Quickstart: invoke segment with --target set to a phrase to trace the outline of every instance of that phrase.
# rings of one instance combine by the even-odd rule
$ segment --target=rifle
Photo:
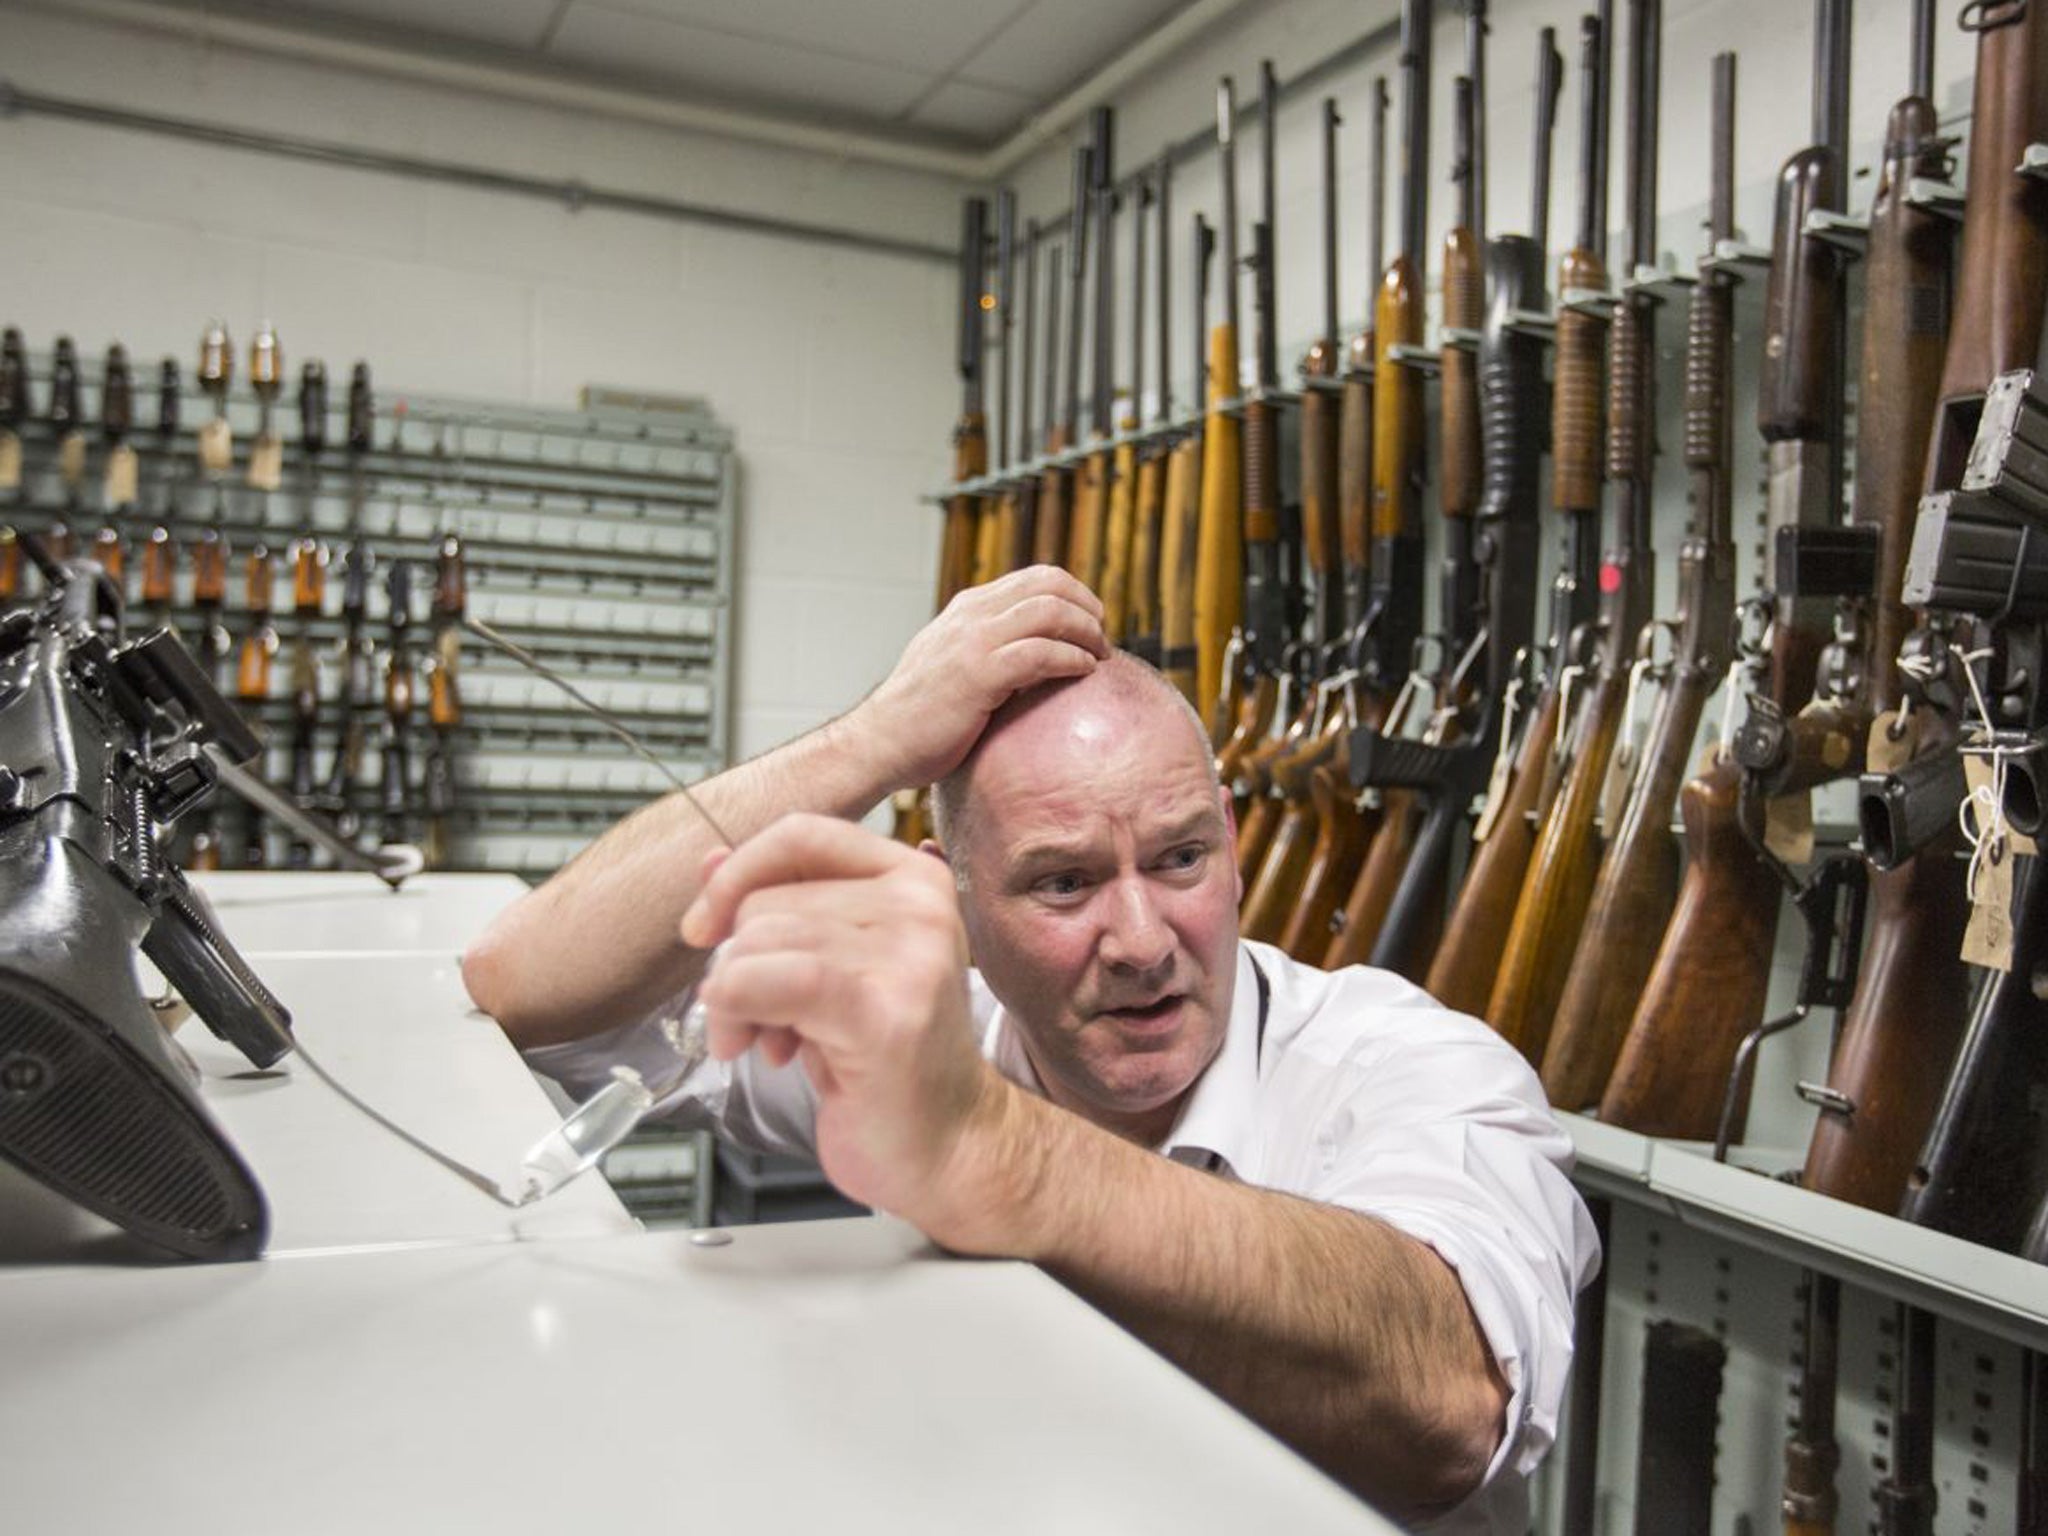
[[[1224,655],[1242,616],[1244,569],[1243,478],[1241,424],[1232,411],[1240,385],[1236,167],[1234,135],[1235,106],[1233,84],[1227,76],[1219,83],[1217,103],[1222,212],[1223,319],[1208,337],[1207,409],[1204,423],[1193,592],[1197,702],[1220,706],[1212,731],[1232,717],[1223,714],[1226,684],[1234,685]],[[1263,712],[1255,698],[1247,697],[1235,713],[1237,736],[1256,735],[1270,714],[1272,699],[1267,691]]]
[[[107,448],[102,478],[103,522],[93,537],[92,556],[125,599],[125,541],[118,521],[122,510],[132,506],[137,492],[138,462],[134,449],[126,442],[133,426],[133,384],[125,348],[117,342],[110,345],[102,365],[101,430]]]
[[[1487,1010],[1487,1019],[1532,1062],[1540,1062],[1596,877],[1600,852],[1595,823],[1626,696],[1632,653],[1653,604],[1654,563],[1648,546],[1654,449],[1655,301],[1639,288],[1625,288],[1609,333],[1606,471],[1613,488],[1613,537],[1600,570],[1600,649],[1593,682],[1573,724],[1560,788],[1537,842]],[[1629,6],[1628,215],[1630,270],[1653,261],[1661,0],[1632,0]]]
[[[177,361],[167,356],[160,361],[156,431],[162,470],[162,505],[142,551],[141,596],[155,623],[167,625],[175,593],[178,549],[170,528],[176,513],[174,474],[171,464],[171,449],[178,431],[181,387]]]
[[[234,645],[222,621],[230,550],[221,526],[224,511],[216,483],[213,519],[200,535],[191,552],[193,573],[192,600],[199,622],[198,662],[215,691],[226,691],[228,664]],[[205,871],[223,867],[217,802],[202,805],[188,854],[188,868]]]
[[[1327,681],[1342,665],[1337,512],[1337,402],[1329,391],[1335,387],[1337,335],[1336,132],[1340,120],[1334,98],[1323,102],[1323,325],[1302,364],[1302,393],[1299,415],[1303,546],[1314,587],[1306,666],[1319,679],[1296,722],[1259,773],[1268,789],[1252,816],[1265,817],[1271,828],[1243,907],[1241,932],[1276,943],[1286,937],[1302,905],[1324,903],[1322,891],[1307,884],[1318,847],[1326,853],[1317,884],[1327,884],[1336,871],[1332,857],[1342,850],[1320,806],[1332,805],[1332,815],[1342,817],[1328,791],[1318,797],[1315,787],[1344,739],[1344,718],[1332,700],[1339,688]],[[1354,811],[1343,820],[1354,827],[1360,820]]]
[[[1688,317],[1683,439],[1690,484],[1690,524],[1678,561],[1680,607],[1670,681],[1661,689],[1641,761],[1595,886],[1580,942],[1565,983],[1542,1068],[1546,1091],[1556,1106],[1574,1110],[1599,1101],[1623,1045],[1677,897],[1680,852],[1669,826],[1705,706],[1728,666],[1734,609],[1735,555],[1731,525],[1733,281],[1706,261],[1692,292]],[[1736,60],[1725,52],[1713,62],[1712,165],[1708,255],[1733,235]],[[1679,1057],[1691,1057],[1689,1013],[1658,1014]],[[1635,1125],[1642,1108],[1625,1101],[1624,1124]]]
[[[1933,1313],[1902,1303],[1896,1307],[1893,1343],[1896,1351],[1887,1473],[1874,1492],[1877,1536],[1933,1536],[1938,1496],[1934,1483],[1937,1324]]]
[[[454,808],[453,733],[461,723],[462,713],[458,684],[462,622],[466,609],[467,585],[464,553],[459,538],[451,532],[440,540],[431,608],[433,625],[432,652],[426,664],[428,680],[428,712],[431,733],[424,777],[424,801],[428,820],[426,854],[428,867],[444,867],[451,851],[448,819]]]
[[[269,1220],[261,1189],[194,1089],[191,1067],[137,993],[132,953],[138,946],[212,1031],[262,1069],[291,1050],[290,1017],[216,928],[203,902],[159,850],[160,832],[214,792],[216,771],[207,743],[239,762],[255,756],[260,744],[167,630],[124,644],[118,594],[88,562],[56,563],[32,540],[23,541],[48,593],[40,607],[0,623],[0,763],[15,791],[0,810],[0,1045],[8,1063],[8,1110],[0,1119],[0,1155],[55,1191],[153,1243],[194,1259],[251,1258],[263,1248]]]
[[[315,749],[319,718],[319,674],[311,633],[312,622],[322,616],[329,553],[313,534],[311,522],[317,459],[325,441],[326,387],[324,365],[312,360],[302,369],[299,403],[302,448],[307,460],[307,524],[291,552],[295,636],[289,671],[293,716],[289,778],[291,795],[301,808],[311,809],[315,801]],[[288,867],[303,869],[312,865],[312,843],[296,830],[286,850]]]
[[[245,604],[251,616],[250,628],[242,641],[237,665],[236,698],[254,713],[271,694],[273,662],[281,641],[271,619],[276,560],[265,544],[259,542],[251,549],[245,564]],[[246,808],[243,867],[262,868],[267,862],[262,811],[251,803]]]
[[[1034,363],[1040,231],[1036,220],[1027,221],[1021,321],[1022,347],[1018,377],[1019,405],[1018,455],[1021,459],[1030,457],[1035,445],[1032,399],[1035,379]],[[997,561],[1003,571],[1017,570],[1030,561],[1036,515],[1037,479],[1027,474],[1014,474],[1003,509]],[[1052,267],[1058,268],[1056,247]],[[1048,380],[1051,372],[1048,350]]]
[[[1200,688],[1196,596],[1199,565],[1201,491],[1205,482],[1202,426],[1197,425],[1168,451],[1161,535],[1160,669],[1198,710],[1211,698]],[[1191,295],[1194,321],[1192,354],[1195,371],[1191,401],[1202,402],[1207,378],[1203,339],[1208,333],[1207,304],[1210,266],[1215,250],[1215,235],[1205,218],[1199,212],[1193,219]]]
[[[1538,35],[1531,236],[1502,235],[1486,243],[1484,257],[1490,298],[1478,346],[1479,413],[1484,421],[1482,492],[1476,509],[1477,537],[1468,541],[1478,574],[1473,637],[1446,668],[1439,718],[1454,720],[1461,738],[1454,743],[1416,743],[1362,731],[1353,737],[1352,778],[1405,789],[1422,810],[1414,841],[1371,952],[1371,963],[1413,977],[1424,973],[1440,933],[1450,869],[1470,805],[1494,771],[1505,771],[1509,713],[1523,686],[1522,673],[1534,630],[1544,416],[1542,342],[1518,327],[1521,313],[1546,309],[1545,279],[1551,134],[1562,67],[1550,28]],[[1446,562],[1443,589],[1447,613],[1462,591],[1466,578]],[[1464,682],[1482,657],[1486,668],[1483,693],[1467,706]],[[1361,750],[1370,750],[1375,760],[1361,762]]]
[[[380,841],[387,844],[408,842],[407,823],[410,806],[410,734],[414,680],[408,641],[410,626],[410,566],[403,559],[392,563],[386,580],[388,637],[384,695],[384,721],[381,740]]]
[[[1531,709],[1512,697],[1525,719],[1507,778],[1492,785],[1474,834],[1477,845],[1424,985],[1447,1006],[1480,1017],[1486,1009],[1540,826],[1554,801],[1560,777],[1557,762],[1569,683],[1582,671],[1578,659],[1593,622],[1600,490],[1601,384],[1606,324],[1596,309],[1566,303],[1572,292],[1605,289],[1608,25],[1604,0],[1601,15],[1581,18],[1581,111],[1579,201],[1574,245],[1562,258],[1552,415],[1553,501],[1563,518],[1567,537],[1551,590],[1547,672]]]
[[[1718,1411],[1727,1356],[1726,1346],[1711,1333],[1677,1320],[1660,1319],[1647,1324],[1643,1349],[1642,1406],[1637,1473],[1636,1536],[1707,1536],[1711,1526]]]
[[[983,411],[983,354],[984,326],[981,306],[987,200],[971,197],[963,203],[963,229],[959,263],[957,368],[962,382],[962,410],[953,435],[955,481],[978,478],[987,468],[986,420]],[[958,491],[947,499],[943,525],[937,607],[943,609],[959,591],[972,583],[976,544],[977,497]]]
[[[1173,445],[1165,435],[1172,419],[1171,379],[1170,188],[1172,163],[1170,154],[1161,154],[1152,182],[1158,229],[1156,260],[1157,413],[1155,434],[1136,451],[1132,549],[1125,646],[1137,656],[1163,668],[1162,583],[1169,578],[1165,562],[1167,481]],[[1143,196],[1135,229],[1133,332],[1134,358],[1142,358],[1144,243]],[[1142,408],[1142,362],[1134,362],[1133,422]]]
[[[1090,166],[1093,180],[1090,195],[1095,223],[1092,349],[1090,374],[1091,430],[1097,447],[1080,464],[1074,480],[1073,509],[1066,563],[1072,573],[1098,595],[1104,595],[1104,553],[1112,461],[1108,440],[1115,429],[1112,377],[1113,358],[1113,228],[1116,200],[1110,164],[1112,128],[1112,110],[1103,106],[1094,110]],[[1078,304],[1074,318],[1077,339],[1079,322]]]
[[[28,371],[22,335],[18,329],[9,325],[0,336],[0,490],[13,492],[18,504],[23,498],[22,447],[18,429],[28,413]],[[21,595],[22,551],[17,531],[12,525],[0,525],[0,606],[15,603]]]
[[[1015,192],[1007,187],[998,193],[997,212],[995,309],[998,321],[997,405],[991,468],[999,475],[1008,470],[1010,454],[1011,368],[1015,294]],[[1009,481],[978,518],[972,581],[976,586],[994,579],[1012,568],[1010,552],[1014,542],[1018,486]]]
[[[1055,336],[1059,327],[1057,277],[1058,247],[1054,247],[1053,284],[1048,296],[1046,448],[1049,455],[1061,455],[1076,445],[1079,423],[1079,372],[1082,320],[1081,303],[1086,266],[1091,196],[1092,148],[1082,144],[1073,152],[1068,261],[1068,321],[1061,369],[1055,370]],[[1064,463],[1050,463],[1042,472],[1034,537],[1034,562],[1062,566],[1068,562],[1074,474]],[[1053,391],[1056,372],[1065,381],[1062,397],[1056,408]]]
[[[274,405],[282,390],[284,359],[274,330],[268,320],[261,322],[251,345],[250,385],[259,402],[258,436],[252,445],[245,476],[247,485],[267,494],[278,489],[282,479],[282,442],[272,426]]]
[[[1861,872],[1849,859],[1830,860],[1800,889],[1773,855],[1743,848],[1730,829],[1741,828],[1753,844],[1764,795],[1803,794],[1819,780],[1860,769],[1872,709],[1895,712],[1902,698],[1895,659],[1907,622],[1898,594],[1920,473],[1914,442],[1933,413],[1946,309],[1950,236],[1944,220],[1906,201],[1912,179],[1944,176],[1947,164],[1931,106],[1916,88],[1892,109],[1882,174],[1871,216],[1854,530],[1827,528],[1833,504],[1779,517],[1779,641],[1785,670],[1803,674],[1819,628],[1801,608],[1832,592],[1849,598],[1837,618],[1837,641],[1822,658],[1820,694],[1788,722],[1776,694],[1789,705],[1801,684],[1779,682],[1732,743],[1732,767],[1709,770],[1713,787],[1687,803],[1687,826],[1719,856],[1695,855],[1685,889],[1701,898],[1673,928],[1603,1106],[1626,1125],[1667,1134],[1709,1136],[1727,1104],[1731,1132],[1738,1126],[1748,1089],[1742,1034],[1761,1018],[1781,890],[1791,889],[1810,930],[1808,968],[1792,1023],[1816,1003],[1849,1001],[1848,979],[1823,975],[1813,962],[1834,944],[1824,924],[1836,905],[1825,882]],[[1776,393],[1782,438],[1800,410],[1825,424],[1833,411],[1811,401],[1825,381],[1816,361],[1803,361],[1796,355],[1767,360],[1766,394]],[[1959,922],[1941,954],[1924,953],[1924,984],[1938,991],[1962,982],[1954,951]],[[1792,178],[1815,179],[1809,150],[1786,167],[1784,224],[1796,227],[1807,215]],[[1787,250],[1788,270],[1834,301],[1821,255],[1811,250]],[[1802,347],[1826,349],[1833,317],[1790,317],[1783,322]],[[1819,475],[1824,446],[1802,448]],[[1858,889],[1850,930],[1860,932],[1862,895]],[[1740,1061],[1742,1076],[1730,1100],[1729,1074]],[[1856,559],[1827,558],[1842,551],[1861,551]]]
[[[1466,74],[1453,80],[1453,149],[1450,178],[1457,191],[1458,214],[1443,244],[1443,343],[1441,348],[1438,489],[1443,543],[1440,561],[1440,616],[1447,662],[1462,656],[1478,626],[1478,567],[1473,558],[1473,515],[1479,500],[1483,459],[1476,337],[1486,318],[1485,230],[1479,225],[1476,145],[1484,110],[1475,72],[1482,72],[1483,0],[1467,0],[1475,6],[1471,28],[1473,46]]]
[[[65,489],[65,507],[43,533],[43,544],[53,559],[62,562],[72,557],[73,535],[70,521],[79,511],[80,490],[86,475],[86,441],[79,395],[79,380],[75,346],[67,335],[56,339],[52,363],[50,404],[47,418],[58,445],[57,456],[61,481]]]
[[[1132,225],[1131,353],[1132,369],[1128,408],[1118,425],[1125,438],[1115,449],[1108,504],[1101,594],[1105,608],[1104,629],[1112,643],[1128,647],[1135,632],[1134,610],[1140,605],[1140,588],[1148,578],[1141,566],[1147,560],[1156,568],[1156,528],[1144,535],[1138,516],[1138,447],[1128,436],[1138,429],[1144,376],[1145,248],[1145,211],[1152,199],[1148,182],[1141,173],[1133,194]],[[1149,540],[1150,553],[1139,546]],[[1156,583],[1156,570],[1148,577]]]
[[[1810,1269],[1805,1276],[1805,1302],[1798,1414],[1785,1445],[1782,1502],[1785,1536],[1832,1536],[1839,1504],[1835,1481],[1841,1458],[1836,1434],[1839,1340],[1839,1282],[1834,1276]]]
[[[1803,1175],[1806,1186],[1883,1212],[1897,1210],[1942,1103],[1966,1020],[1966,1000],[1953,966],[1966,906],[1953,841],[1939,838],[1874,879],[1871,932],[1830,1068]],[[1960,487],[1988,388],[1997,375],[2025,365],[2039,345],[2048,272],[2048,191],[2013,170],[2026,145],[2048,134],[2048,25],[2029,7],[1994,14],[1979,32],[1972,137],[1955,314],[1942,367],[1921,508],[1902,597],[1939,611],[1949,600],[1914,575],[1918,545],[1941,542],[1948,508],[1941,495]],[[1958,661],[1947,637],[1959,620],[1937,611],[1905,644],[1916,673],[1901,682],[1920,725],[1900,775],[1919,778],[1957,745],[1964,708]],[[1995,629],[1985,691],[2032,724],[2040,705],[2038,674],[2037,627],[2024,621]],[[2004,1013],[2018,1029],[2033,1027],[2032,1005],[2001,1009],[1988,998],[1978,1007]],[[1926,1210],[1932,1216],[1955,1175],[1945,1169]],[[1983,1079],[1967,1070],[1959,1092],[1968,1099]],[[1872,784],[1866,780],[1861,811],[1871,811]],[[1991,989],[2019,1002],[2010,984]],[[1980,616],[2004,605],[1978,606]]]
[[[1403,168],[1400,247],[1380,280],[1375,303],[1371,488],[1371,545],[1366,614],[1358,629],[1354,656],[1361,686],[1372,702],[1361,706],[1357,729],[1391,732],[1397,727],[1389,704],[1411,664],[1421,621],[1422,540],[1419,507],[1424,465],[1422,378],[1393,357],[1395,346],[1416,347],[1422,338],[1425,287],[1430,53],[1433,0],[1404,0],[1401,25]],[[1383,800],[1380,822],[1322,963],[1332,969],[1361,960],[1369,954],[1405,860],[1415,812],[1408,791],[1393,790]]]

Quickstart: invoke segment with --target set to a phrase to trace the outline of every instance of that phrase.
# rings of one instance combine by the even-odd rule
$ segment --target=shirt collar
[[[1196,1081],[1175,1124],[1159,1150],[1177,1161],[1241,1177],[1251,1155],[1260,1062],[1260,999],[1251,951],[1241,941],[1237,948],[1237,969],[1231,1012],[1222,1044],[1215,1058]]]

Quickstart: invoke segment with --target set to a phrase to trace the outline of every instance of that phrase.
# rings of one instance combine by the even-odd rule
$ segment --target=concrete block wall
[[[67,331],[91,359],[117,338],[148,368],[168,352],[190,373],[205,321],[225,319],[245,367],[247,340],[261,317],[276,323],[289,365],[323,356],[333,377],[368,357],[383,398],[405,389],[568,408],[587,383],[706,398],[735,434],[741,474],[733,752],[749,756],[842,710],[875,682],[930,609],[938,515],[918,499],[946,478],[958,394],[951,368],[955,273],[941,264],[421,182],[25,115],[0,122],[0,277],[4,314],[39,350]],[[938,177],[556,110],[17,9],[0,12],[0,44],[15,88],[247,128],[637,191],[945,245],[957,240],[959,188]]]

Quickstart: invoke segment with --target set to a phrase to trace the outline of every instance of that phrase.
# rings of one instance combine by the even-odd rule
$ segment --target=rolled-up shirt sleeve
[[[1508,1466],[1527,1474],[1556,1439],[1572,1352],[1574,1296],[1599,1265],[1598,1241],[1583,1204],[1569,1181],[1572,1152],[1527,1064],[1493,1032],[1464,1017],[1433,1009],[1418,1012],[1398,1042],[1372,1038],[1325,1083],[1307,1185],[1309,1197],[1376,1218],[1432,1248],[1455,1273],[1512,1395],[1486,1481]]]

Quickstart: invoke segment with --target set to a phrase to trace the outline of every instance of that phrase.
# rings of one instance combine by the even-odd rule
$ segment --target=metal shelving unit
[[[273,430],[285,440],[282,484],[268,493],[244,482],[261,407],[245,389],[227,399],[236,463],[217,478],[199,466],[196,429],[215,414],[212,399],[186,389],[175,435],[159,435],[155,368],[138,363],[133,446],[140,460],[138,503],[113,521],[130,545],[127,589],[134,604],[141,538],[161,524],[182,546],[210,526],[232,550],[223,622],[237,643],[249,627],[242,559],[260,542],[275,555],[271,621],[282,639],[269,697],[244,705],[267,730],[267,776],[287,783],[291,714],[286,656],[302,635],[318,657],[324,710],[332,712],[338,683],[341,551],[359,535],[379,563],[363,634],[382,648],[391,626],[383,574],[394,561],[413,566],[408,645],[416,662],[428,652],[435,552],[445,534],[461,538],[468,578],[468,611],[528,648],[632,728],[673,771],[689,780],[725,766],[729,744],[735,494],[730,435],[700,403],[600,395],[588,411],[547,410],[407,393],[379,383],[371,450],[351,457],[345,450],[346,373],[331,376],[326,451],[310,458],[299,445],[295,370],[273,410]],[[449,821],[449,868],[543,874],[557,867],[606,827],[669,785],[554,687],[471,635],[463,635],[458,675],[464,718],[451,737],[457,808]],[[13,505],[0,501],[0,521],[34,532],[64,519],[82,551],[107,517],[98,481],[105,448],[98,426],[99,360],[81,359],[89,471],[81,489],[67,489],[59,475],[56,436],[42,416],[49,398],[49,358],[31,357],[31,420],[21,425],[25,474]],[[322,613],[302,618],[292,612],[291,542],[310,533],[333,549]],[[189,556],[182,556],[170,621],[189,634],[194,626]],[[366,809],[379,803],[375,727],[357,779]],[[418,775],[430,736],[423,702],[411,724],[413,773]],[[337,729],[325,716],[317,756],[324,774]]]

